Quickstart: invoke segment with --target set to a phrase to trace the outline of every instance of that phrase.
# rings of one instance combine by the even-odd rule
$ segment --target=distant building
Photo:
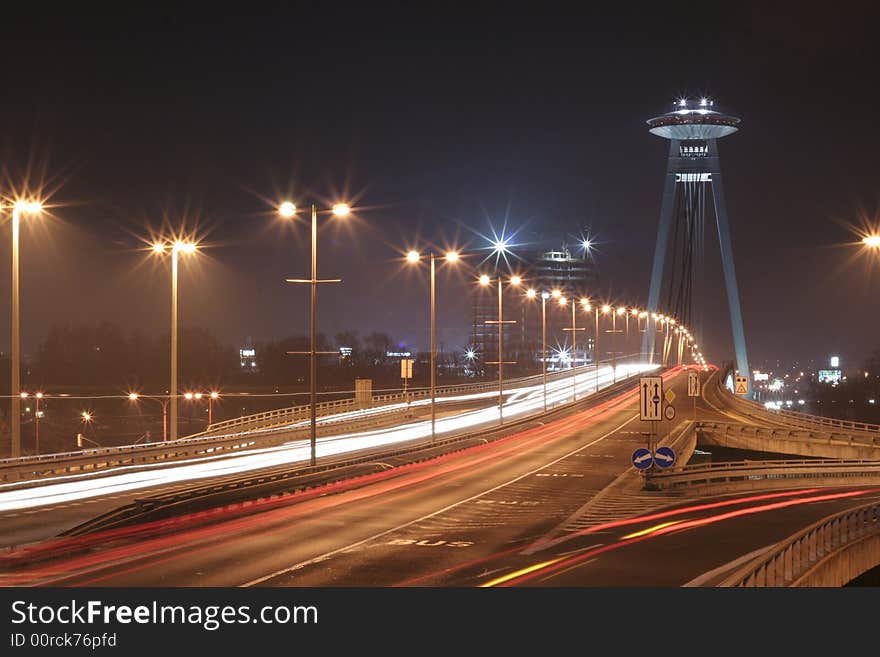
[[[240,361],[240,366],[243,371],[248,372],[256,372],[258,371],[256,351],[249,337],[245,346],[239,349]]]
[[[589,295],[596,290],[597,274],[595,264],[581,245],[571,246],[563,242],[560,247],[542,245],[515,249],[516,257],[509,258],[509,264],[502,259],[499,263],[493,262],[479,271],[495,278],[500,273],[506,279],[503,289],[505,320],[516,320],[515,324],[503,324],[504,352],[503,361],[518,361],[514,369],[529,369],[541,362],[541,293],[557,290],[572,300]],[[475,355],[475,361],[479,364],[497,360],[498,342],[498,325],[485,322],[498,320],[497,283],[487,286],[478,286],[473,290],[470,349]],[[570,348],[571,340],[570,332],[561,331],[571,323],[560,321],[561,316],[555,300],[547,300],[547,332],[548,370],[569,366],[571,358]],[[591,358],[592,339],[580,332],[577,339],[577,362],[581,363]],[[520,289],[508,287],[506,281],[510,274],[516,273],[524,279]],[[524,294],[528,288],[535,288],[537,295],[536,299],[527,299]],[[495,365],[475,368],[483,373],[495,370]]]

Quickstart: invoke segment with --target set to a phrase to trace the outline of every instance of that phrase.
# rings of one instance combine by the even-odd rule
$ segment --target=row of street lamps
[[[666,344],[669,340],[669,331],[672,326],[680,349],[684,338],[691,345],[693,359],[705,367],[705,361],[687,328],[670,317],[660,314],[622,306],[614,308],[608,303],[595,310],[594,354],[598,355],[599,333],[599,314],[612,315],[612,362],[613,378],[616,383],[616,350],[615,342],[617,317],[625,317],[628,337],[630,316],[640,319],[646,319],[645,330],[648,331],[648,319],[653,319],[656,326],[665,326],[667,333],[664,343],[664,363],[667,356]],[[516,322],[504,319],[503,302],[503,277],[492,278],[487,274],[481,274],[476,281],[484,287],[497,283],[498,303],[497,319],[485,321],[498,326],[497,361],[487,361],[486,364],[498,366],[498,396],[499,424],[503,424],[503,366],[512,362],[504,361],[503,338],[503,325]],[[431,431],[432,439],[436,438],[436,286],[435,263],[438,255],[431,250],[427,255],[430,265],[430,369]],[[561,306],[569,305],[568,298],[558,289],[541,292],[542,306],[542,373],[544,410],[547,411],[547,354],[546,331],[546,301],[552,297]],[[576,332],[586,330],[576,325],[576,304],[573,299],[571,303],[572,326],[563,330],[572,332],[572,399],[576,401]],[[447,251],[442,258],[448,263],[458,263],[464,255],[456,251]],[[406,261],[411,264],[418,264],[424,256],[418,251],[412,250],[406,253]],[[511,275],[507,281],[509,287],[520,288],[524,280],[518,275]],[[580,298],[580,305],[587,314],[594,309],[588,298]],[[525,293],[526,298],[534,299],[539,295],[535,288],[528,288]],[[599,378],[598,357],[595,357],[596,387],[598,392]],[[506,252],[506,245],[500,242],[495,245],[496,253]]]

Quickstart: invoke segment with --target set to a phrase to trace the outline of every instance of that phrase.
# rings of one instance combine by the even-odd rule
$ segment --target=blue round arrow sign
[[[632,464],[638,469],[643,470],[651,467],[653,463],[653,458],[650,451],[645,448],[639,448],[634,451],[632,455]]]
[[[664,468],[672,466],[675,462],[675,454],[673,448],[662,446],[656,449],[654,456],[654,461],[659,467]]]

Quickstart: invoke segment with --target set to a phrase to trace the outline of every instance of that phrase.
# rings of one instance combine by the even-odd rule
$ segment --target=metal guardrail
[[[115,467],[126,466],[139,466],[202,456],[216,456],[248,448],[267,447],[307,437],[309,432],[308,426],[285,428],[297,420],[287,420],[267,426],[252,422],[240,425],[237,430],[226,435],[203,433],[167,442],[159,442],[137,445],[88,449],[80,451],[0,460],[0,483],[32,482],[50,476],[103,472]],[[353,409],[350,414],[336,405],[337,411],[347,414],[341,417],[325,416],[318,424],[319,435],[364,429],[413,416],[412,409],[407,406],[378,412],[374,406],[363,409]],[[447,393],[458,391],[460,386],[445,387]],[[497,390],[497,384],[475,384],[481,386]],[[555,374],[559,377],[572,376],[569,370]],[[520,382],[542,378],[538,376],[514,380]],[[628,376],[619,378],[618,383],[626,380],[637,374],[631,372]],[[255,429],[265,433],[253,436]],[[560,401],[547,409],[566,403]],[[465,392],[476,392],[472,386]]]
[[[785,586],[795,581],[828,555],[865,538],[880,534],[880,502],[874,502],[831,515],[782,541],[769,551],[739,569],[720,583],[720,587],[768,587]]]
[[[832,432],[827,430],[798,428],[790,428],[750,425],[735,423],[707,421],[697,422],[698,431],[712,431],[729,435],[733,434],[772,438],[787,438],[797,440],[811,441],[821,440],[824,444],[833,441],[844,442],[848,445],[855,446],[880,446],[880,436],[868,435],[838,431]]]
[[[248,448],[267,447],[309,436],[308,426],[256,436],[238,433],[223,437],[213,435],[182,438],[175,441],[153,443],[142,445],[88,449],[76,452],[47,455],[21,462],[12,458],[8,463],[0,463],[0,483],[10,483],[36,481],[44,477],[96,473],[122,466],[139,466],[203,456],[215,456],[228,454]],[[362,416],[350,417],[336,421],[325,421],[318,425],[318,434],[324,436],[328,434],[367,428],[381,424],[393,419],[405,419],[413,414],[406,408]]]
[[[685,465],[666,471],[649,471],[646,476],[646,487],[656,490],[682,489],[735,482],[774,481],[797,479],[825,479],[880,478],[880,460],[833,460],[812,459],[807,460],[743,461]]]
[[[310,418],[311,405],[301,405],[244,416],[212,424],[202,433],[209,434],[255,426],[269,428]],[[412,388],[406,392],[372,396],[368,405],[351,398],[316,404],[316,415],[319,417],[341,412],[430,398],[430,388]],[[462,393],[467,394],[496,391],[498,387],[496,382],[478,383],[442,386],[435,388],[435,394],[439,397]],[[542,375],[532,375],[511,379],[505,382],[505,388],[511,391],[526,386],[541,383],[543,379]],[[548,383],[573,376],[571,370],[548,373]],[[578,376],[592,369],[592,364],[578,367]],[[605,363],[609,361],[600,361],[599,366]]]
[[[880,435],[880,425],[876,424],[837,419],[780,409],[776,410],[768,409],[759,402],[742,398],[731,393],[723,383],[722,377],[720,376],[717,384],[720,391],[727,393],[730,399],[738,409],[747,414],[757,418],[782,418],[788,423],[807,428],[835,428],[841,430],[870,433]]]

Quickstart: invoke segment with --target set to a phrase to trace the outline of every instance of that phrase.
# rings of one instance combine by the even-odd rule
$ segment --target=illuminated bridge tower
[[[675,102],[672,111],[647,121],[651,133],[670,140],[670,144],[648,303],[649,313],[661,308],[676,315],[693,329],[698,342],[702,339],[701,320],[702,315],[700,285],[703,275],[706,205],[713,203],[733,335],[737,369],[741,375],[749,376],[748,360],[727,213],[724,196],[717,140],[738,131],[740,119],[718,110],[713,101],[703,98],[698,100],[683,99]],[[645,331],[643,348],[653,359],[656,331]],[[672,258],[668,276],[663,278],[667,258]]]

